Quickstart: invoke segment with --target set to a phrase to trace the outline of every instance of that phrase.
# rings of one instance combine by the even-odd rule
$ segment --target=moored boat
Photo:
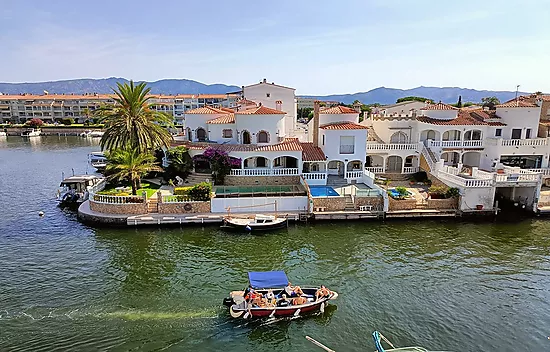
[[[99,171],[103,170],[106,167],[107,163],[107,159],[104,153],[102,152],[93,152],[88,155],[89,164],[93,167],[97,169]]]
[[[101,191],[105,186],[105,178],[94,175],[75,175],[63,179],[57,192],[57,199],[61,206],[75,205],[79,205],[83,202],[88,199],[90,188],[94,191]]]
[[[26,129],[20,133],[21,137],[37,137],[41,135],[41,131],[40,129],[31,128],[27,129]]]
[[[317,297],[317,293],[322,287],[309,287],[301,288],[302,294],[295,296],[287,297],[289,292],[284,289],[289,283],[287,276],[283,271],[273,271],[269,272],[249,272],[249,289],[242,291],[232,291],[229,297],[225,299],[223,303],[229,307],[230,313],[233,318],[242,318],[247,319],[251,318],[274,317],[288,317],[299,316],[306,313],[320,312],[323,313],[327,304],[338,297],[337,292],[326,290],[326,295]],[[255,295],[259,295],[266,298],[265,305],[258,305],[253,303],[247,299],[250,292],[246,292],[251,288]],[[290,303],[288,298],[292,299],[300,297],[304,303],[298,304],[294,304]],[[273,298],[268,297],[272,292]]]
[[[238,218],[230,216],[224,217],[224,223],[222,228],[239,230],[252,231],[265,231],[283,228],[288,226],[288,219],[285,217],[279,217],[272,215],[267,215],[257,214],[252,218]]]

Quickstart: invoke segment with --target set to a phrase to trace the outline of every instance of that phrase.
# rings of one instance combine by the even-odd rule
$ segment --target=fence
[[[391,143],[387,144],[379,143],[367,143],[367,145],[366,149],[371,151],[378,150],[416,150],[420,147],[417,143],[411,144],[413,143],[402,143],[404,144],[396,143]]]
[[[427,143],[428,147],[440,147],[444,148],[449,147],[457,147],[461,148],[468,147],[483,147],[483,140],[453,140],[445,141],[431,140],[427,140]]]
[[[327,178],[327,174],[323,172],[320,172],[316,173],[303,173],[302,175],[305,180],[324,180]]]
[[[384,167],[366,167],[365,170],[370,172],[374,174],[380,174],[385,172]]]
[[[418,172],[419,168],[417,167],[404,167],[403,172],[405,174],[412,174]]]
[[[280,176],[295,175],[299,175],[299,171],[298,168],[259,168],[255,169],[231,169],[230,176]]]
[[[122,196],[106,195],[96,194],[91,191],[89,199],[93,200],[94,202],[106,204],[125,204],[146,203],[146,196],[133,195],[131,196]]]

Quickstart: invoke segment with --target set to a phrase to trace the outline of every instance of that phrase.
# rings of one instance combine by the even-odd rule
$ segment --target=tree
[[[101,122],[105,123],[105,132],[100,141],[100,145],[103,150],[109,150],[132,148],[142,153],[163,147],[168,148],[173,139],[171,135],[165,126],[173,126],[173,118],[168,114],[154,110],[150,107],[148,95],[150,91],[143,82],[135,85],[132,80],[128,83],[117,83],[118,90],[113,89],[115,96],[113,105],[106,105],[97,109],[93,114],[99,117]]]
[[[201,157],[209,159],[210,166],[214,180],[215,184],[223,185],[225,176],[229,174],[232,168],[236,167],[240,168],[241,164],[241,159],[235,158],[231,158],[226,151],[212,147],[208,147],[202,155],[198,155],[195,157]]]
[[[110,174],[109,178],[119,180],[119,181],[126,180],[131,182],[132,194],[136,195],[141,178],[151,171],[162,171],[162,168],[157,165],[155,161],[155,157],[151,154],[141,152],[137,149],[116,149],[107,153],[107,161],[106,171]]]
[[[493,106],[496,105],[500,104],[500,100],[497,97],[493,96],[491,97],[485,97],[481,99],[481,101],[485,107],[486,106],[493,105]]]
[[[409,101],[416,101],[432,103],[433,105],[434,101],[431,99],[425,98],[423,97],[413,96],[410,96],[406,97],[400,98],[396,100],[396,103],[399,103]]]
[[[166,153],[169,163],[165,170],[165,179],[173,179],[178,176],[185,178],[193,168],[193,164],[192,159],[188,153],[188,149],[184,146],[179,146],[177,147],[168,149]]]
[[[309,115],[313,110],[312,108],[301,108],[297,109],[298,120],[299,119],[307,119]]]
[[[33,118],[25,123],[27,126],[35,128],[40,127],[44,125],[44,123],[41,119],[37,118]]]
[[[462,106],[462,99],[460,95],[457,103],[456,106],[458,108],[462,108],[463,104]]]

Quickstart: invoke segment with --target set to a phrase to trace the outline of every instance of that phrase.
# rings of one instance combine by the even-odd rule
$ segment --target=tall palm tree
[[[111,151],[107,155],[108,162],[106,168],[107,173],[110,174],[110,178],[118,180],[128,180],[131,182],[132,192],[133,196],[137,194],[138,185],[140,182],[141,178],[151,171],[162,171],[162,168],[157,165],[155,158],[152,154],[139,152],[137,149],[131,149],[119,149]]]
[[[168,148],[173,138],[165,126],[173,126],[173,118],[168,114],[151,109],[148,95],[150,91],[143,82],[136,85],[131,81],[127,83],[117,83],[118,89],[113,89],[115,95],[114,104],[100,107],[94,113],[105,125],[105,132],[100,141],[100,145],[103,150],[109,150],[131,148],[143,152],[149,151],[163,147]]]

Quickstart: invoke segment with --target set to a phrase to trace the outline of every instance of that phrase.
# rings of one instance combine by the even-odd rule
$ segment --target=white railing
[[[403,172],[405,174],[412,174],[418,172],[419,168],[417,167],[404,167]]]
[[[295,175],[299,175],[299,168],[276,168],[272,169],[268,168],[258,168],[256,169],[231,169],[230,176],[278,176]]]
[[[550,168],[541,168],[539,169],[522,169],[522,171],[520,172],[526,171],[540,174],[545,175],[550,175]]]
[[[367,143],[367,145],[366,149],[371,151],[376,150],[417,150],[418,148],[418,144],[402,143],[404,144],[394,143],[385,144],[379,143]]]
[[[538,182],[539,178],[541,177],[540,174],[523,174],[519,173],[521,174],[496,174],[495,178],[496,182],[513,182],[511,183],[520,182]]]
[[[89,199],[97,203],[112,204],[127,204],[146,203],[146,197],[138,195],[126,196],[103,195],[99,194],[91,193],[90,192]]]
[[[546,138],[536,138],[534,139],[515,139],[507,140],[501,139],[501,145],[504,146],[546,146],[548,143]]]
[[[375,178],[375,173],[369,170],[365,169],[364,172],[364,174],[365,176],[370,178],[374,180]]]
[[[446,172],[442,170],[440,170],[437,177],[441,179],[442,181],[446,181],[462,187],[470,188],[493,187],[493,179],[468,179],[455,175]]]
[[[359,171],[346,171],[345,174],[345,178],[348,179],[354,179],[361,178],[363,175],[363,171],[361,170],[357,170]]]
[[[384,167],[366,167],[365,170],[370,172],[374,174],[379,174],[384,173]]]
[[[162,198],[162,203],[201,203],[204,201],[196,201],[190,200],[188,196],[180,195],[163,195]]]
[[[320,173],[303,173],[302,175],[305,180],[323,180],[327,178],[327,174],[323,172],[324,173],[318,172]]]
[[[433,160],[426,146],[425,145],[422,149],[421,153],[424,157],[427,162],[431,172],[434,173],[435,171],[434,169],[436,161]]]
[[[444,141],[432,140],[428,140],[427,146],[432,147],[440,147],[445,148],[456,147],[460,148],[471,147],[483,147],[483,140],[452,140]]]
[[[481,170],[478,169],[478,170],[474,172],[473,170],[472,175],[472,176],[477,178],[486,179],[493,179],[494,175],[493,173],[488,172]]]
[[[453,175],[457,175],[461,172],[460,171],[458,168],[450,166],[443,166],[444,167],[440,170],[442,171]]]

